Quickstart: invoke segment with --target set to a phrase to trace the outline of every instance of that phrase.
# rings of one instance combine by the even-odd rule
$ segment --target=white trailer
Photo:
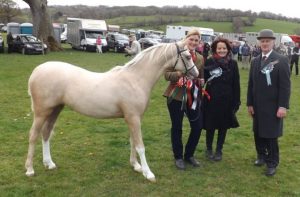
[[[294,45],[293,40],[287,35],[289,34],[281,33],[274,33],[275,38],[275,47],[278,47],[281,43],[285,45],[286,46],[292,46]],[[246,38],[245,38],[248,43],[252,45],[257,45],[258,43],[257,38],[259,34],[259,32],[246,32]]]
[[[184,38],[190,30],[195,29],[196,29],[200,32],[201,36],[201,40],[210,44],[212,43],[214,35],[214,30],[211,28],[196,27],[190,26],[175,26],[167,25],[166,30],[166,38],[169,39],[180,40]]]
[[[245,34],[239,33],[218,33],[217,36],[218,37],[224,38],[229,40],[230,41],[244,41],[246,36]],[[216,31],[215,34],[217,33]]]
[[[96,51],[96,40],[100,34],[102,42],[102,50],[107,52],[108,48],[106,39],[107,29],[106,21],[102,20],[85,19],[79,18],[68,18],[67,21],[67,41],[70,45],[71,43],[72,48],[91,51]]]

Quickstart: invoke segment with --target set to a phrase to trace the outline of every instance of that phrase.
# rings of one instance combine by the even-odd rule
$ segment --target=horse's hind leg
[[[55,164],[52,160],[50,152],[50,144],[51,134],[53,133],[53,129],[56,121],[59,114],[63,108],[63,104],[59,106],[55,107],[50,115],[48,116],[46,121],[43,127],[42,134],[43,138],[42,142],[43,146],[43,163],[45,167],[49,169],[53,169],[57,167],[56,166]]]
[[[137,159],[137,156],[133,141],[132,136],[130,136],[131,154],[130,152],[130,163],[133,167],[135,171],[140,172],[142,172],[142,168]]]
[[[145,149],[142,138],[141,129],[141,121],[139,116],[126,116],[125,119],[128,125],[129,129],[131,133],[130,135],[132,139],[133,145],[134,146],[136,151],[139,155],[141,163],[142,170],[144,177],[153,182],[155,182],[155,177],[153,173],[151,171],[147,163],[145,153]]]
[[[29,143],[28,153],[26,163],[25,162],[26,174],[28,176],[33,176],[34,174],[33,163],[33,159],[35,148],[35,144],[45,121],[45,117],[43,116],[36,116],[35,114],[34,120],[32,126],[30,130]]]

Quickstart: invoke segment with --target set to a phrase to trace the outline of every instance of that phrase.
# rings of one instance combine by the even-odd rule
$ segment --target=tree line
[[[256,18],[261,18],[279,20],[294,22],[300,23],[300,18],[291,18],[269,12],[263,12],[255,13],[257,12],[228,9],[201,8],[197,6],[185,6],[181,7],[175,6],[166,6],[162,7],[150,6],[145,7],[133,6],[126,6],[122,7],[118,6],[111,7],[105,6],[95,6],[75,5],[73,6],[48,6],[52,20],[59,22],[66,22],[66,17],[90,18],[97,19],[109,19],[127,16],[151,16],[155,15],[160,16],[170,16],[167,20],[163,17],[150,21],[138,21],[135,26],[162,25],[174,22],[181,22],[197,20],[198,21],[227,22],[233,22],[233,32],[241,32],[241,28],[244,26],[252,26]],[[0,8],[0,21],[6,23],[13,19],[16,21],[26,18],[26,16],[30,16],[30,9],[19,9],[12,0],[0,0],[1,5]],[[183,21],[175,17],[177,16],[181,16],[185,17]],[[171,19],[173,15],[175,19]]]

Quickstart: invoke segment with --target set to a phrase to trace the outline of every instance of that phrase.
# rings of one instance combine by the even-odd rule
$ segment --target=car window
[[[119,35],[115,35],[117,40],[129,40],[129,39],[126,35],[118,34]]]
[[[28,36],[26,37],[29,42],[36,42],[38,40],[34,37],[32,36]]]

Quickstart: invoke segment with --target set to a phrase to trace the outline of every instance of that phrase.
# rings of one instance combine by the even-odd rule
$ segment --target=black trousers
[[[222,154],[223,144],[224,144],[227,132],[227,129],[219,129],[218,131],[218,135],[216,148],[216,152],[221,152]],[[207,130],[206,133],[206,144],[207,150],[212,150],[212,146],[215,132],[215,130]]]
[[[299,70],[298,65],[299,58],[297,57],[298,58],[293,57],[291,58],[290,69],[292,73],[293,67],[294,63],[295,64],[296,74],[297,76],[299,74]]]
[[[255,148],[256,146],[257,157],[260,159],[264,159],[268,167],[277,167],[277,166],[279,163],[279,151],[278,138],[263,138],[259,137],[258,133],[254,132]]]
[[[172,100],[171,102],[167,104],[172,125],[171,130],[171,137],[172,147],[175,160],[176,159],[181,159],[183,158],[183,154],[182,131],[182,122],[183,124],[184,111],[181,109],[182,101]],[[199,141],[201,133],[201,130],[203,126],[203,116],[201,110],[199,106],[197,106],[196,110],[193,110],[188,108],[186,112],[189,121],[190,127],[191,128],[188,140],[186,144],[185,149],[184,158],[187,159],[194,156],[194,153]]]

